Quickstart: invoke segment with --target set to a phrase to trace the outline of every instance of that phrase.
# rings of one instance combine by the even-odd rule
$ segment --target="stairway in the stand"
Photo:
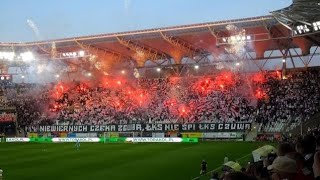
[[[309,127],[312,129],[316,127],[319,127],[320,121],[320,112],[316,114],[309,119],[310,120],[304,121],[302,123],[302,127],[301,127],[301,123],[297,123],[296,122],[295,127],[291,127],[291,128],[286,130],[286,132],[290,132],[292,135],[296,135],[301,133],[301,129],[303,134],[306,133]]]

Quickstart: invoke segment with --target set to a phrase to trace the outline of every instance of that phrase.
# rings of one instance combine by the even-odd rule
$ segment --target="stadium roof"
[[[292,5],[288,7],[275,11],[271,12],[276,19],[283,25],[287,27],[289,29],[295,29],[295,26],[301,24],[299,25],[304,24],[312,27],[312,23],[320,20],[320,13],[319,8],[320,10],[320,4],[318,0],[294,0]]]
[[[114,37],[122,37],[130,39],[158,38],[161,38],[159,32],[166,32],[171,34],[169,35],[177,36],[181,35],[192,34],[202,32],[208,32],[208,27],[214,28],[217,32],[225,29],[226,25],[233,24],[239,27],[247,28],[252,27],[263,26],[263,21],[267,21],[273,24],[277,24],[277,21],[271,16],[260,16],[258,17],[248,18],[222,21],[203,23],[187,25],[159,28],[142,30],[122,32],[105,34],[76,37],[69,38],[48,40],[42,41],[31,42],[21,43],[0,43],[1,46],[28,46],[44,44],[48,44],[52,42],[60,43],[64,43],[73,42],[76,40],[81,41],[85,41],[86,43],[109,42],[117,41]],[[68,44],[61,44],[63,47],[64,45],[68,46]]]
[[[0,51],[13,50],[16,52],[21,52],[26,50],[36,52],[41,56],[51,57],[53,59],[58,58],[63,58],[62,54],[66,52],[84,50],[89,53],[97,55],[101,59],[108,64],[114,63],[120,59],[131,60],[135,60],[138,67],[143,67],[146,61],[150,60],[153,61],[161,59],[168,60],[173,59],[175,63],[180,64],[183,57],[188,57],[193,58],[197,56],[206,56],[211,55],[219,60],[220,54],[228,54],[224,47],[228,47],[232,46],[227,39],[240,36],[245,36],[246,48],[247,52],[256,52],[257,55],[252,60],[264,59],[264,52],[268,50],[286,50],[299,47],[303,54],[310,54],[310,47],[315,44],[319,45],[320,40],[317,34],[307,36],[303,35],[292,37],[292,32],[279,23],[276,19],[271,16],[256,17],[241,19],[213,22],[187,25],[152,29],[86,36],[33,42],[19,43],[0,43]],[[231,24],[237,29],[227,29]]]

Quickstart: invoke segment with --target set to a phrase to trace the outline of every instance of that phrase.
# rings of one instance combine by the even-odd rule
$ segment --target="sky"
[[[242,18],[266,15],[271,14],[268,12],[289,6],[293,0],[0,0],[0,42],[22,42],[72,37],[117,32],[181,25]]]

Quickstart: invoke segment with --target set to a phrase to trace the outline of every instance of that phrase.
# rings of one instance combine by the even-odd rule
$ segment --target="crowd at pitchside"
[[[279,121],[288,122],[300,122],[308,119],[318,111],[320,99],[320,72],[316,70],[298,71],[289,72],[284,79],[274,73],[256,74],[252,75],[227,72],[208,77],[181,77],[161,79],[108,80],[96,86],[78,82],[41,85],[19,84],[10,84],[2,87],[2,95],[1,102],[2,106],[15,106],[18,114],[18,123],[20,127],[30,127],[40,125],[56,124],[73,125],[83,124],[90,125],[98,125],[114,123],[172,123],[219,122],[257,122],[269,125]]]

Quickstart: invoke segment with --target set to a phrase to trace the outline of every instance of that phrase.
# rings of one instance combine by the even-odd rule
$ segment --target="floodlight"
[[[23,61],[29,61],[34,60],[34,56],[32,52],[28,51],[26,52],[20,54],[20,55]]]
[[[158,68],[156,69],[158,73],[159,72],[161,71],[161,68]]]
[[[195,69],[199,69],[199,65],[195,65],[194,67]]]
[[[313,25],[315,31],[318,31],[320,28],[320,21],[316,22],[314,22]]]
[[[13,52],[9,52],[8,55],[7,59],[10,61],[12,61],[14,59],[15,55],[15,53]]]
[[[79,50],[79,55],[80,57],[84,57],[85,53],[82,49],[80,52]]]
[[[0,59],[2,59],[12,61],[14,59],[15,55],[15,53],[13,52],[0,52]]]

